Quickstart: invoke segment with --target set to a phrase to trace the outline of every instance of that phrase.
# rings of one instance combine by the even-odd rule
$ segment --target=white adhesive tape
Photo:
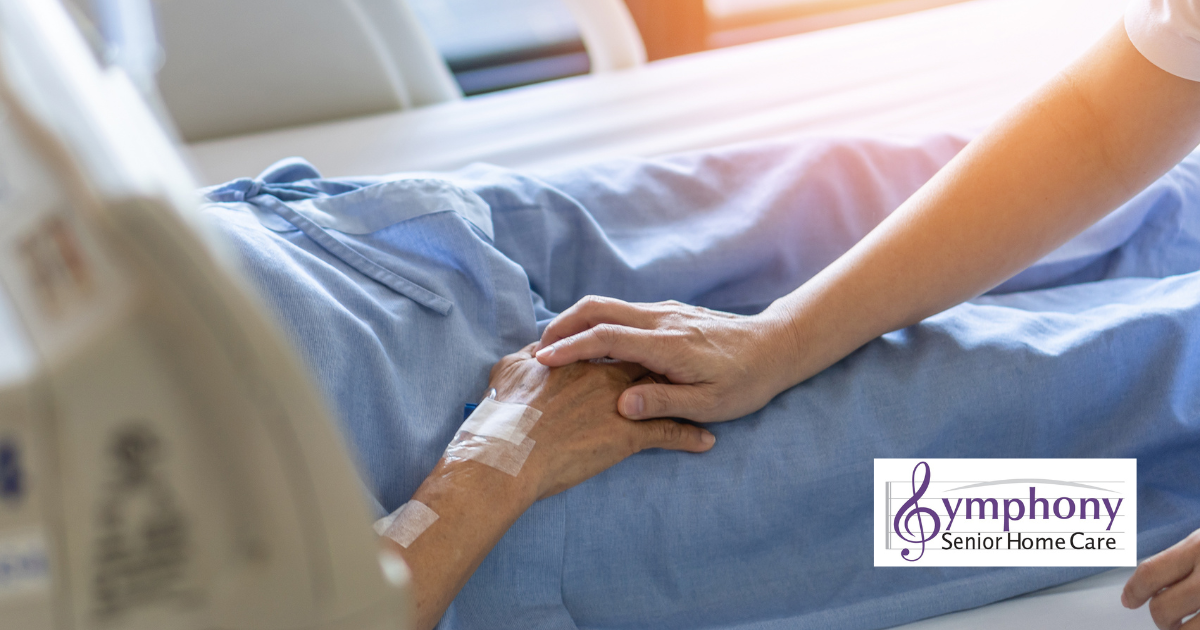
[[[469,459],[495,468],[512,476],[517,476],[536,442],[526,436],[541,417],[541,412],[525,405],[501,402],[488,398],[481,402],[463,424],[446,450],[445,456],[448,460]]]
[[[473,435],[460,431],[446,451],[447,460],[462,459],[470,459],[497,469],[516,478],[536,442],[527,437],[518,445],[499,439]]]
[[[459,431],[466,431],[478,436],[498,438],[519,446],[541,416],[541,412],[526,405],[500,402],[488,397],[482,401],[462,425]]]
[[[373,528],[378,535],[387,537],[406,549],[439,518],[437,513],[420,501],[412,500],[403,505],[391,514],[375,522]]]

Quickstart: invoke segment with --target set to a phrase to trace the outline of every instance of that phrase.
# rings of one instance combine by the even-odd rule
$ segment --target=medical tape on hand
[[[374,523],[373,527],[377,535],[389,538],[406,549],[439,518],[437,513],[420,501],[411,500],[386,517],[380,519]]]
[[[541,417],[541,412],[526,405],[500,402],[488,397],[479,404],[463,424],[446,450],[445,456],[447,460],[468,459],[493,467],[514,477],[518,475],[536,442],[526,436]]]

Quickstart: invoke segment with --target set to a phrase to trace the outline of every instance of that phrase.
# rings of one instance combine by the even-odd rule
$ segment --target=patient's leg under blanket
[[[958,137],[943,136],[910,143],[857,139],[818,139],[757,143],[652,160],[617,160],[534,178],[481,164],[456,173],[455,180],[482,196],[491,207],[496,229],[496,246],[525,270],[532,286],[552,312],[560,312],[585,295],[598,294],[633,301],[677,300],[734,312],[756,311],[793,289],[841,255],[925,182],[966,143]]]
[[[748,144],[651,160],[617,160],[534,178],[484,165],[467,168],[455,177],[489,202],[496,227],[496,246],[525,270],[532,286],[552,312],[559,312],[589,293],[636,301],[676,300],[734,312],[754,312],[799,286],[851,247],[930,178],[967,143],[956,136],[937,136],[910,142],[837,138]],[[993,292],[1005,293],[1120,277],[1162,277],[1200,269],[1200,216],[1187,216],[1180,208],[1199,194],[1200,155],[1195,155],[1123,207]]]

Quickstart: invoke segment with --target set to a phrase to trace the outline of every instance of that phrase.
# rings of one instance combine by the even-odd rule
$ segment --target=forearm
[[[433,628],[478,566],[523,512],[535,501],[535,489],[520,479],[470,460],[447,463],[443,458],[414,494],[413,499],[422,502],[438,514],[439,518],[406,549],[384,537],[382,544],[403,556],[412,573],[419,629]]]
[[[789,338],[789,364],[782,387],[805,380],[876,336],[914,323],[982,293],[1031,264],[1119,206],[1175,164],[1200,142],[1200,84],[1174,77],[1152,65],[1135,50],[1119,25],[1090,53],[969,146],[926,185],[850,251],[795,292],[776,302],[764,315]]]
[[[617,397],[634,381],[647,375],[643,367],[626,363],[578,363],[554,369],[541,365],[532,355],[535,343],[501,359],[492,369],[489,381],[498,401],[528,406],[541,414],[526,430],[533,446],[514,476],[471,458],[500,448],[511,455],[512,445],[500,437],[468,433],[470,448],[457,437],[448,450],[453,456],[443,457],[411,498],[431,508],[439,517],[405,548],[385,538],[382,544],[404,558],[411,569],[419,629],[433,628],[477,568],[514,523],[533,503],[579,484],[642,449],[661,448],[700,453],[711,449],[714,439],[699,428],[666,420],[635,422],[621,417],[616,410]],[[509,421],[493,419],[491,431]]]

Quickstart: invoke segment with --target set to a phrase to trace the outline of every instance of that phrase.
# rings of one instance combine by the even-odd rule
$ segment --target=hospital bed
[[[589,76],[405,111],[191,144],[192,159],[209,184],[254,174],[283,156],[302,155],[328,176],[450,170],[478,160],[531,171],[550,170],[612,157],[651,156],[791,134],[915,135],[952,130],[968,135],[984,127],[1081,53],[1119,18],[1124,0],[977,0],[914,14],[654,63],[623,71]],[[909,624],[907,629],[1046,627],[1153,628],[1146,610],[1128,611],[1119,606],[1120,591],[1131,570],[1121,569],[981,608]]]

